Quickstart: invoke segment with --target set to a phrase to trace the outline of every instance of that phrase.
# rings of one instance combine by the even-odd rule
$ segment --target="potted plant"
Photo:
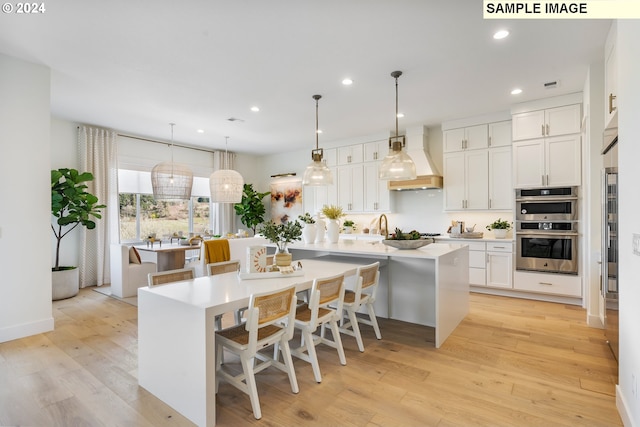
[[[90,172],[79,173],[76,169],[61,168],[56,170],[51,170],[51,213],[56,218],[55,225],[51,224],[52,231],[56,239],[55,264],[52,270],[53,300],[66,298],[76,295],[79,289],[79,274],[76,266],[60,266],[60,251],[62,239],[80,225],[93,230],[96,226],[94,219],[101,219],[100,209],[107,207],[98,203],[98,198],[85,190],[89,187],[85,184],[95,179]]]
[[[264,217],[266,210],[263,202],[261,201],[271,192],[258,192],[254,190],[252,184],[244,184],[241,202],[234,205],[234,209],[237,215],[239,215],[242,223],[253,231],[254,236],[256,233],[256,229],[258,225],[264,222]]]
[[[507,234],[511,227],[511,223],[505,220],[501,220],[501,218],[486,226],[487,230],[493,231],[496,238],[506,238]]]
[[[327,237],[330,243],[337,243],[339,239],[339,226],[338,219],[345,215],[341,207],[334,205],[324,205],[321,211],[322,214],[329,220],[327,224]]]
[[[292,257],[287,248],[288,244],[295,241],[299,241],[302,234],[302,225],[296,220],[284,223],[276,224],[272,221],[263,223],[259,231],[265,238],[276,245],[277,249],[275,260],[277,266],[289,266],[291,263]]]
[[[303,224],[302,235],[303,239],[305,243],[314,243],[316,236],[316,221],[308,212],[298,217]]]
[[[343,222],[343,226],[345,234],[351,234],[355,228],[355,224],[354,221],[350,220],[346,220]]]

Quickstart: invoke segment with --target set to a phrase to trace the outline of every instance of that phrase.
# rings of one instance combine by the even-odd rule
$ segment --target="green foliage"
[[[258,192],[254,190],[252,184],[247,184],[245,183],[243,187],[243,195],[240,203],[234,205],[235,213],[239,215],[242,223],[253,231],[255,236],[257,226],[264,222],[264,216],[266,212],[265,206],[262,200],[271,192]]]
[[[355,221],[350,220],[346,220],[343,222],[343,226],[346,227],[353,227],[355,223],[353,222]]]
[[[499,219],[488,225],[486,227],[487,230],[499,229],[503,229],[508,230],[511,228],[511,223],[507,221],[501,220],[501,218],[499,218]]]
[[[344,212],[340,206],[332,205],[324,205],[321,211],[324,216],[331,220],[333,220],[338,219],[346,214],[342,213]]]
[[[314,218],[307,212],[302,215],[299,215],[298,218],[303,222],[307,224],[313,224],[316,222]]]
[[[280,251],[284,251],[288,243],[295,241],[299,241],[302,234],[302,225],[296,220],[277,225],[272,221],[262,224],[262,225],[259,231],[264,237],[273,243],[275,243]]]
[[[57,239],[56,252],[56,258],[54,270],[60,270],[59,261],[60,243],[62,238],[80,224],[88,229],[94,229],[96,225],[93,219],[101,219],[100,209],[105,208],[105,205],[98,204],[98,198],[85,190],[89,187],[84,183],[94,180],[93,175],[88,172],[80,173],[75,169],[62,168],[57,170],[51,170],[51,211],[56,220],[57,228],[51,225],[54,235]]]
[[[403,233],[401,229],[397,228],[395,228],[395,232],[388,238],[391,240],[416,240],[421,238],[419,231],[413,230],[408,233]]]

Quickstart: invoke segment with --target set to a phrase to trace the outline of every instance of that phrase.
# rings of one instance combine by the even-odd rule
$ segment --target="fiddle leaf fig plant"
[[[51,211],[53,216],[58,219],[50,226],[56,239],[56,250],[54,272],[68,268],[59,266],[60,245],[61,241],[67,234],[80,225],[93,230],[96,226],[94,219],[101,219],[100,209],[106,208],[106,205],[98,204],[98,198],[85,190],[89,187],[85,183],[92,181],[95,177],[89,172],[80,173],[75,169],[62,168],[55,170],[51,170]]]
[[[234,209],[237,215],[239,215],[242,223],[253,231],[254,236],[255,235],[257,226],[264,222],[264,216],[266,212],[265,206],[262,200],[271,192],[258,192],[253,189],[253,184],[243,184],[243,193],[241,202],[234,205]]]

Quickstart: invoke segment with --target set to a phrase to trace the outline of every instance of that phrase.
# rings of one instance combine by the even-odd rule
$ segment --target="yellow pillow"
[[[141,259],[139,253],[136,248],[132,246],[129,250],[129,263],[140,264],[141,264]]]

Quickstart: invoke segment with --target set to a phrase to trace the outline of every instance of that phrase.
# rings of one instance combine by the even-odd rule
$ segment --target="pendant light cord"
[[[315,129],[316,137],[316,150],[318,150],[319,146],[318,140],[319,136],[318,133],[319,128],[318,121],[318,100],[321,99],[321,95],[313,95],[313,99],[315,100],[316,104],[316,131]]]
[[[169,123],[171,127],[171,146],[170,144],[171,150],[171,179],[173,179],[174,169],[174,164],[173,149],[174,131],[174,127],[175,123]]]

